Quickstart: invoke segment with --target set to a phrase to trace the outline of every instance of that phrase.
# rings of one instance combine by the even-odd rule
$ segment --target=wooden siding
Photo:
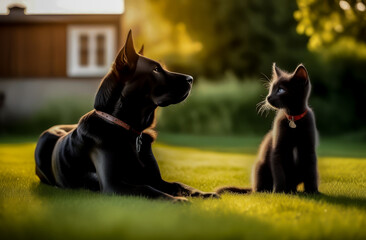
[[[67,26],[72,25],[113,25],[117,28],[116,37],[117,43],[121,43],[122,25],[122,14],[98,14],[68,15],[25,15],[23,7],[15,6],[10,9],[9,15],[0,15],[0,80],[7,78],[42,78],[67,77]]]
[[[66,24],[0,24],[0,77],[66,77]]]

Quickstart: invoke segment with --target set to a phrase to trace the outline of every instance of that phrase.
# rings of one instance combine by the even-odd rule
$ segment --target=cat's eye
[[[277,93],[277,94],[281,95],[279,94],[282,94],[286,92],[286,90],[282,88],[278,88]]]

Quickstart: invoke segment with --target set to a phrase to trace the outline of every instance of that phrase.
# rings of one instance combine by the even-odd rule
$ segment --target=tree
[[[244,0],[232,0],[228,1],[214,0],[207,1],[185,0],[166,1],[162,0],[150,0],[151,5],[156,13],[168,20],[172,25],[181,24],[185,26],[190,37],[202,44],[202,49],[194,55],[189,63],[192,72],[192,63],[197,66],[196,73],[211,77],[221,76],[227,71],[231,71],[240,77],[257,76],[262,72],[269,73],[272,62],[276,61],[282,66],[291,68],[302,61],[302,56],[306,50],[306,38],[298,36],[295,31],[296,23],[292,16],[297,4],[291,0],[279,0],[275,1],[259,0],[254,1]]]
[[[315,87],[317,96],[322,96],[323,102],[317,106],[322,106],[323,111],[319,112],[320,120],[326,129],[338,132],[361,129],[365,130],[364,125],[366,118],[364,103],[364,92],[366,88],[366,80],[364,76],[364,68],[366,64],[366,8],[363,0],[297,0],[298,6],[298,10],[294,12],[294,16],[298,22],[297,31],[299,34],[303,34],[309,37],[308,44],[308,48],[317,54],[322,62],[317,66],[315,74],[318,80]],[[330,121],[328,119],[338,119]]]
[[[297,0],[299,10],[295,11],[294,16],[298,22],[297,31],[300,34],[304,34],[309,37],[309,41],[308,45],[310,50],[317,50],[341,42],[345,45],[348,43],[357,47],[356,45],[362,45],[366,44],[366,5],[360,0],[325,0]]]

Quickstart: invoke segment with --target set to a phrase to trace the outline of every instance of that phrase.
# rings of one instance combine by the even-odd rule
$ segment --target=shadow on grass
[[[41,183],[35,183],[30,187],[33,194],[42,199],[43,206],[47,206],[47,212],[54,218],[47,223],[47,230],[43,230],[43,234],[39,239],[49,239],[59,233],[49,229],[58,228],[66,228],[66,237],[86,239],[90,235],[92,240],[99,236],[103,236],[103,239],[210,239],[268,239],[279,234],[271,225],[246,214],[229,213],[219,210],[213,210],[204,206],[208,206],[202,201],[207,201],[210,206],[210,200],[196,200],[191,204],[173,204],[169,202],[129,196],[112,196],[81,189],[74,190],[57,188]],[[177,238],[177,231],[184,229]],[[90,219],[94,220],[85,225]],[[31,231],[38,231],[32,227]]]
[[[297,193],[297,196],[309,200],[315,200],[321,202],[325,202],[331,204],[337,205],[341,205],[347,207],[355,207],[361,209],[366,209],[366,199],[364,198],[355,197],[339,196],[332,196],[321,193],[317,194]]]
[[[32,183],[31,190],[36,196],[48,199],[53,199],[51,200],[59,199],[63,199],[67,198],[68,200],[73,199],[78,199],[82,196],[86,198],[88,197],[99,198],[97,197],[109,196],[107,195],[102,195],[101,193],[88,190],[84,189],[68,189],[60,188],[43,183],[39,182],[35,183]]]
[[[122,199],[127,199],[131,200],[135,199],[139,201],[143,199],[147,201],[148,199],[142,198],[144,197],[128,196],[107,195],[99,192],[94,192],[89,190],[83,189],[64,189],[42,183],[34,183],[31,188],[32,192],[36,195],[43,198],[54,199],[65,199],[66,196],[69,199],[80,199],[80,197],[87,198],[97,198],[119,197]],[[309,200],[314,200],[320,202],[325,202],[330,204],[341,205],[347,207],[354,207],[366,210],[366,199],[358,197],[336,196],[327,195],[322,193],[316,194],[309,194],[301,192],[295,194],[297,197]],[[164,201],[157,201],[160,202],[166,202]],[[153,202],[157,202],[154,199]]]

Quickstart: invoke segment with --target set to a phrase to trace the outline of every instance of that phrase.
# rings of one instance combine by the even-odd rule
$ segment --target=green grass
[[[182,134],[164,133],[159,133],[158,139],[161,143],[178,146],[199,148],[203,150],[224,152],[245,153],[256,154],[258,150],[258,147],[262,140],[263,136],[234,136],[230,135],[226,136],[219,136],[199,135],[195,136]],[[333,138],[329,137],[320,138],[320,143],[317,150],[319,156],[349,157],[361,158],[366,157],[366,141],[353,134]]]
[[[321,195],[309,195],[301,194],[293,195],[275,194],[223,195],[221,199],[191,199],[191,204],[174,204],[167,202],[134,197],[108,196],[83,190],[68,190],[51,187],[40,183],[34,173],[34,143],[18,143],[0,145],[0,239],[68,239],[72,238],[83,239],[366,239],[366,158],[356,158],[320,157],[319,163]],[[218,152],[209,151],[209,144],[201,150],[185,147],[174,147],[158,143],[153,147],[165,180],[180,181],[206,191],[213,191],[216,187],[227,185],[250,186],[250,171],[255,159],[255,154]],[[252,142],[244,139],[243,144]],[[259,140],[253,139],[253,146]],[[361,155],[363,150],[357,149]]]

